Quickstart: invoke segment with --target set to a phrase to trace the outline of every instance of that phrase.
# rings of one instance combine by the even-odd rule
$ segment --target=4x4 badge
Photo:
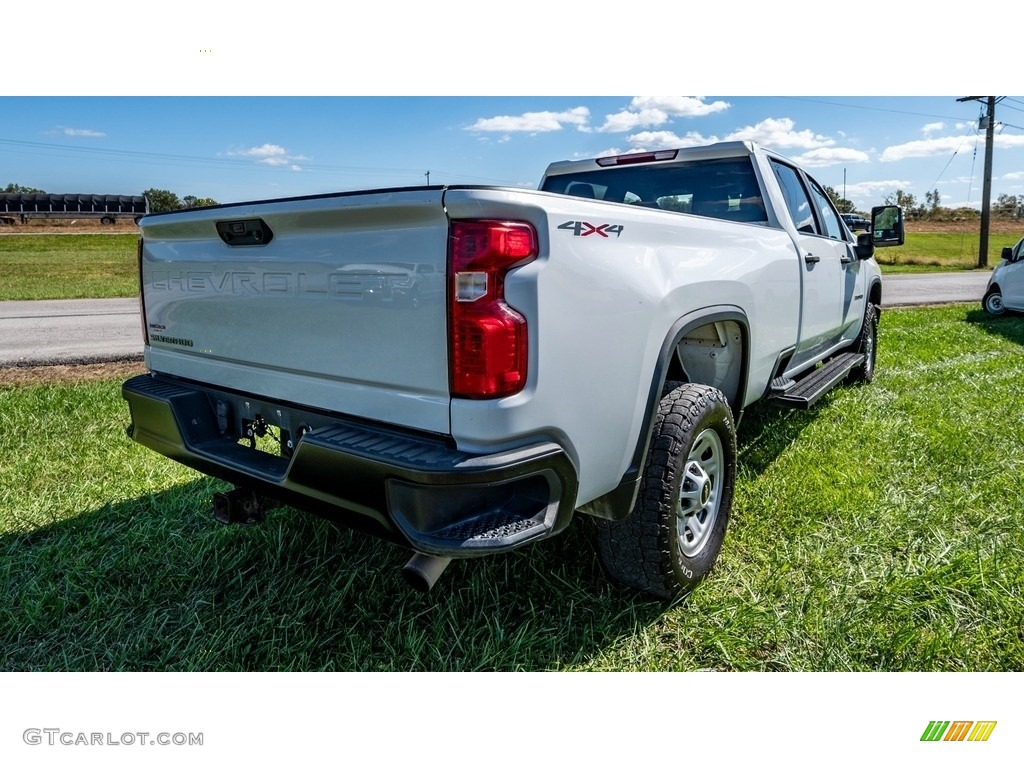
[[[616,238],[620,236],[624,228],[622,225],[604,224],[595,225],[588,222],[578,221],[568,221],[559,225],[557,229],[564,230],[572,230],[574,235],[578,237],[583,237],[595,234],[607,238],[611,234],[615,234]]]

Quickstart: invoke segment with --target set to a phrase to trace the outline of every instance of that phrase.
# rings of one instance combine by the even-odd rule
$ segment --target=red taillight
[[[529,223],[481,220],[477,221],[456,221],[451,224],[449,251],[449,356],[451,393],[455,396],[474,398],[502,397],[521,391],[526,383],[528,351],[527,320],[504,301],[504,279],[510,270],[534,260],[538,251],[536,231]]]

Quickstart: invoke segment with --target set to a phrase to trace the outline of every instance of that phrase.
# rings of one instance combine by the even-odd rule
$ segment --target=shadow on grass
[[[429,596],[409,590],[399,574],[408,552],[290,508],[274,510],[262,525],[219,526],[210,515],[210,498],[222,486],[211,480],[199,480],[159,493],[103,507],[70,520],[0,537],[0,636],[5,670],[536,670],[580,666],[622,637],[656,621],[665,607],[609,585],[600,570],[587,535],[590,520],[578,520],[564,535],[513,554],[453,563]]]
[[[974,325],[991,334],[999,336],[1017,344],[1024,345],[1024,314],[1009,312],[999,316],[994,316],[981,309],[976,309],[968,312],[966,316],[967,321]]]
[[[794,409],[775,405],[769,402],[758,402],[746,409],[737,432],[740,468],[743,472],[756,475],[763,473],[798,438],[802,431],[817,420],[821,403],[810,409]]]

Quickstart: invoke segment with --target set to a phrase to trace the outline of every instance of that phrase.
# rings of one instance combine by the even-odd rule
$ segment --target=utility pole
[[[429,186],[430,182],[430,172],[429,170],[425,173],[426,179],[426,185]]]
[[[988,251],[990,220],[991,182],[992,173],[995,117],[995,107],[998,97],[992,96],[985,97],[973,96],[957,99],[958,102],[975,101],[987,103],[987,115],[981,119],[979,127],[986,127],[986,146],[985,153],[980,236],[979,247],[978,268],[988,268]]]

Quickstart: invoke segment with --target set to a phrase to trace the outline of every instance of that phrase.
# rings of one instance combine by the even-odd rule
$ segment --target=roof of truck
[[[646,151],[577,160],[557,161],[550,164],[545,172],[545,177],[588,170],[599,170],[619,165],[648,163],[670,161],[684,161],[690,159],[707,159],[743,156],[753,154],[758,151],[766,151],[752,141],[727,141],[702,146]]]

